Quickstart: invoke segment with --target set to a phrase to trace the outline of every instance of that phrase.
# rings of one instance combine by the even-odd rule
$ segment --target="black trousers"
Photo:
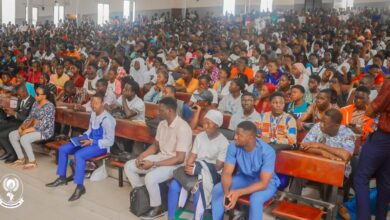
[[[0,122],[0,147],[2,147],[5,151],[7,153],[16,156],[16,154],[10,142],[9,138],[9,134],[10,132],[18,129],[21,124],[21,122],[15,120],[11,120],[9,121],[4,121]]]

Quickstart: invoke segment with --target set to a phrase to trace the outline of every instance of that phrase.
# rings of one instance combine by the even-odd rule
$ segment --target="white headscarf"
[[[150,77],[147,73],[146,75],[147,70],[146,63],[145,65],[145,60],[142,58],[136,58],[131,62],[130,75],[139,85],[141,87],[142,87],[147,83],[150,81]],[[134,67],[134,65],[136,61],[138,61],[140,65],[140,67],[137,71]]]
[[[214,123],[219,127],[221,127],[223,123],[223,115],[220,111],[214,110],[210,110],[206,113],[205,117],[210,120]]]

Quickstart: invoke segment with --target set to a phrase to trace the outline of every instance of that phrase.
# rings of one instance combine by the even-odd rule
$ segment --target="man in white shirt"
[[[159,105],[159,115],[164,120],[160,122],[158,126],[154,144],[153,144],[145,151],[139,155],[137,159],[128,161],[125,165],[125,173],[133,188],[139,187],[146,185],[149,195],[151,209],[140,218],[142,219],[153,219],[163,215],[162,204],[159,186],[160,183],[172,178],[174,170],[180,165],[184,163],[187,153],[190,151],[192,143],[192,131],[188,124],[176,114],[177,104],[175,98],[167,97],[160,100]],[[143,182],[141,179],[140,174],[146,174]]]
[[[241,99],[242,111],[237,112],[237,113],[232,115],[229,125],[229,129],[235,131],[237,127],[237,125],[243,121],[250,121],[256,124],[260,122],[261,118],[259,113],[255,111],[254,105],[255,101],[255,97],[253,93],[246,92],[242,94]]]
[[[92,95],[96,93],[96,82],[100,79],[97,75],[97,66],[94,64],[89,64],[87,67],[87,76],[84,82],[83,88],[87,91],[88,95]]]
[[[106,109],[110,106],[112,106],[116,104],[117,103],[116,96],[112,90],[108,89],[108,84],[107,80],[103,79],[99,79],[96,84],[96,94],[100,94],[99,95],[104,97],[104,106]],[[90,101],[85,104],[81,106],[76,104],[74,107],[74,110],[77,111],[82,111],[91,112],[92,110],[91,101]]]
[[[245,88],[245,84],[243,80],[238,78],[232,80],[229,88],[230,94],[227,95],[223,97],[219,104],[218,108],[221,112],[233,115],[242,111],[241,104],[241,93]]]
[[[117,100],[117,101],[116,105],[122,108],[126,116],[126,118],[130,120],[145,121],[145,105],[142,99],[141,99],[136,95],[139,91],[139,85],[134,81],[128,81],[123,85],[122,94]]]

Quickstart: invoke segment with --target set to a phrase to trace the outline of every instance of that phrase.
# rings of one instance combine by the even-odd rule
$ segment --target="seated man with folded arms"
[[[184,163],[187,154],[190,150],[192,145],[192,132],[187,122],[178,116],[176,112],[177,106],[176,99],[169,97],[160,100],[159,105],[159,115],[164,120],[160,122],[157,128],[156,141],[145,151],[139,155],[137,159],[131,160],[126,163],[124,170],[133,188],[145,185],[149,194],[151,209],[140,218],[142,219],[153,219],[163,215],[162,204],[159,186],[159,184],[173,177],[173,171],[180,165]],[[141,179],[140,174],[146,174],[145,176],[144,183]]]
[[[223,220],[225,210],[230,210],[234,208],[239,197],[246,195],[250,195],[249,215],[249,220],[261,220],[263,217],[263,204],[274,196],[280,183],[279,179],[274,172],[276,154],[272,147],[257,137],[257,129],[254,123],[247,121],[243,121],[237,127],[235,137],[235,141],[229,144],[220,183],[215,186],[212,193],[212,208],[213,220]],[[236,167],[237,165],[237,173],[233,174]]]
[[[255,95],[252,93],[248,92],[244,92],[241,97],[241,101],[242,111],[237,112],[237,113],[232,115],[229,125],[229,129],[234,131],[237,127],[237,125],[243,121],[250,121],[256,124],[256,123],[260,123],[261,119],[260,114],[256,111],[254,107],[255,99]]]
[[[108,81],[104,79],[99,79],[96,84],[96,94],[98,94],[100,96],[104,97],[103,103],[105,109],[109,109],[109,106],[115,105],[116,103],[117,102],[115,93],[110,89],[108,89]],[[74,111],[90,112],[92,111],[91,102],[92,101],[90,101],[83,105],[77,104],[74,107]]]
[[[302,142],[301,147],[303,151],[319,155],[332,160],[349,161],[353,153],[355,146],[355,135],[351,129],[341,124],[342,120],[342,115],[340,111],[336,109],[329,109],[324,114],[320,122],[313,126]],[[304,186],[307,181],[299,178],[294,178],[290,186],[290,192],[296,194],[300,195]],[[322,187],[323,189],[322,199],[326,201],[334,201],[334,198],[329,198],[330,196],[326,187]],[[350,173],[346,173],[346,177],[348,177]]]
[[[64,145],[59,148],[57,173],[58,177],[56,180],[46,185],[48,187],[56,187],[67,183],[66,172],[68,164],[68,157],[73,154],[75,159],[75,167],[74,182],[77,186],[74,192],[68,201],[74,201],[79,199],[86,191],[83,183],[84,180],[86,160],[106,154],[110,152],[110,147],[114,144],[116,120],[104,109],[103,97],[98,94],[94,94],[91,99],[91,105],[92,111],[88,130],[83,134],[87,136],[88,139],[80,140],[80,145],[76,146],[75,143],[71,142]]]
[[[204,174],[203,169],[208,169],[208,173],[210,173],[211,178],[203,178],[203,188],[207,188],[212,189],[214,185],[220,181],[220,177],[218,173],[223,167],[223,163],[225,159],[227,148],[229,144],[228,140],[220,133],[218,129],[223,123],[223,114],[216,110],[209,110],[203,119],[203,131],[196,136],[193,147],[185,166],[178,168],[174,173],[185,177],[184,184],[182,179],[174,179],[170,185],[168,197],[168,219],[173,220],[175,215],[176,206],[183,207],[185,204],[177,204],[184,199],[179,199],[179,194],[182,198],[190,192],[194,194],[193,205],[193,210],[196,216],[202,216],[202,211],[209,206],[211,201],[206,201],[207,204],[199,203],[200,196],[205,190],[200,191],[198,188],[195,193],[191,192],[198,181],[198,174]],[[210,196],[204,196],[204,198],[210,198]],[[200,205],[203,209],[197,209]],[[184,188],[185,192],[181,193]]]
[[[297,139],[297,133],[296,122],[293,116],[285,112],[284,111],[285,101],[283,92],[273,92],[270,97],[271,107],[271,111],[265,113],[261,115],[260,123],[258,125],[260,138],[267,143],[271,144],[271,145],[276,151],[294,149],[296,145]]]

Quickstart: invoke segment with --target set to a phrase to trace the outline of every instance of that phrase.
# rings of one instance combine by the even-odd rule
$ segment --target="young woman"
[[[121,84],[120,80],[117,79],[117,68],[111,67],[106,77],[106,79],[108,82],[108,89],[111,89],[115,94],[118,98],[121,94]]]
[[[31,143],[40,140],[44,140],[48,139],[53,136],[54,132],[55,116],[55,102],[53,97],[48,87],[40,84],[36,90],[36,101],[33,105],[30,114],[19,128],[18,130],[12,131],[9,135],[10,141],[17,155],[18,159],[11,165],[15,167],[23,166],[23,169],[31,169],[37,167],[37,163],[32,148]],[[28,162],[26,163],[25,155],[23,154],[22,147],[26,153],[28,158]]]
[[[256,111],[260,113],[260,114],[271,111],[271,105],[269,99],[270,95],[276,90],[276,87],[271,83],[267,83],[262,86],[262,87],[260,99],[255,105],[255,107]]]
[[[220,75],[220,76],[219,80],[214,83],[213,88],[218,94],[219,99],[222,99],[222,97],[227,95],[229,94],[230,80],[229,82],[230,76],[230,72],[225,69],[220,69],[219,73]]]
[[[290,90],[292,85],[294,85],[294,80],[292,76],[291,75],[283,74],[280,79],[278,86],[278,91],[282,92],[284,94],[285,98],[285,103],[289,103],[290,101],[291,90]]]

